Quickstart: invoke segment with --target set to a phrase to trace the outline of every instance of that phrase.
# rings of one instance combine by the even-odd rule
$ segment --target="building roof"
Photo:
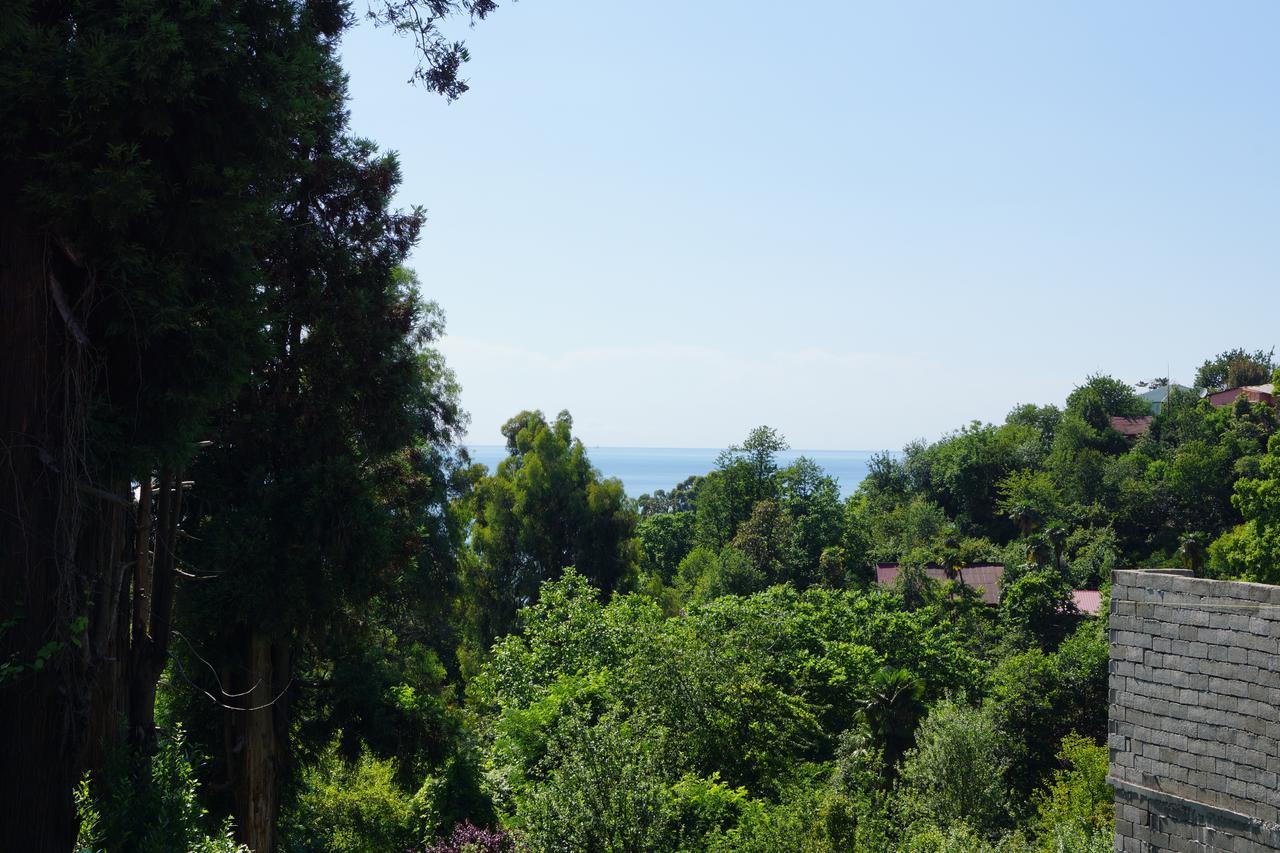
[[[994,605],[999,604],[1000,584],[1004,569],[1004,565],[992,564],[979,564],[962,567],[959,577],[968,586],[981,590],[983,603]],[[894,585],[900,573],[899,563],[881,563],[876,565],[876,583],[884,588]],[[931,578],[940,582],[948,581],[945,570],[939,566],[930,564],[925,567],[925,573]]]
[[[1233,404],[1238,397],[1243,395],[1251,402],[1265,402],[1274,403],[1275,388],[1273,382],[1257,385],[1249,385],[1226,389],[1206,395],[1212,405],[1219,407]]]
[[[1173,390],[1192,390],[1185,386],[1176,383],[1169,384],[1150,387],[1143,391],[1138,393],[1138,396],[1145,401],[1152,404],[1163,403],[1168,397]]]
[[[977,564],[964,567],[960,572],[963,582],[970,587],[981,589],[983,603],[997,605],[1000,599],[1000,586],[1005,566],[997,564]],[[1081,613],[1092,616],[1099,614],[1101,607],[1101,593],[1096,590],[1072,590],[1072,598],[1075,606]],[[879,563],[875,565],[876,583],[882,587],[892,587],[896,582],[901,571],[899,563]],[[947,582],[945,570],[933,563],[925,567],[926,575],[939,582]]]
[[[1109,419],[1111,427],[1127,438],[1136,438],[1144,434],[1148,431],[1153,420],[1153,416],[1148,415],[1137,417],[1111,416]]]
[[[1082,613],[1092,616],[1099,614],[1101,607],[1101,592],[1094,590],[1073,590],[1072,595],[1076,608]]]

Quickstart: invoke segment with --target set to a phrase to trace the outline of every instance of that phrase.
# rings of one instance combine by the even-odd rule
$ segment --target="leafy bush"
[[[1063,738],[1057,757],[1063,766],[1054,772],[1047,786],[1035,798],[1042,837],[1048,841],[1044,849],[1052,849],[1056,838],[1083,833],[1088,836],[1099,836],[1110,839],[1114,830],[1114,798],[1112,790],[1106,779],[1108,764],[1108,748],[1097,744],[1089,738],[1072,733]]]
[[[423,849],[421,853],[515,853],[515,843],[509,834],[500,830],[479,828],[466,821],[456,825],[449,836]]]
[[[128,850],[137,853],[170,853],[175,850],[196,853],[248,853],[247,849],[235,843],[230,821],[211,827],[207,812],[198,799],[198,782],[183,728],[176,726],[169,735],[161,732],[156,753],[149,762],[125,747],[109,753],[105,778],[96,781],[86,776],[75,792],[80,827],[76,851],[105,851]]]
[[[304,769],[295,806],[283,820],[286,827],[285,834],[294,849],[324,851],[328,853],[377,853],[390,850],[404,850],[421,841],[423,834],[420,829],[422,803],[396,783],[397,768],[394,761],[377,759],[365,749],[355,762],[345,761],[333,746],[320,757],[318,763]]]
[[[1061,572],[1052,568],[1032,568],[1014,579],[1006,581],[1002,587],[1000,607],[1002,615],[1010,627],[1025,634],[1046,649],[1053,649],[1065,634],[1076,611],[1069,585]]]
[[[1039,852],[1044,853],[1110,853],[1114,849],[1113,832],[1090,832],[1083,824],[1069,822],[1055,825],[1040,841]]]
[[[518,816],[522,840],[533,851],[590,850],[615,851],[671,850],[675,824],[674,798],[670,790],[661,732],[638,732],[614,715],[607,715],[593,725],[579,717],[566,717],[553,739],[548,760],[553,767],[545,783],[533,788],[521,804]]]
[[[989,713],[947,700],[935,705],[915,736],[917,745],[904,762],[901,779],[912,812],[945,826],[966,825],[981,835],[990,838],[1007,825],[1010,811],[1010,795],[1004,776],[1009,763],[1004,735],[996,726]]]
[[[713,773],[710,778],[702,778],[688,773],[671,787],[676,822],[680,830],[682,848],[700,846],[705,836],[736,826],[751,801],[744,787],[733,788],[720,782],[717,774]]]
[[[922,823],[911,826],[900,848],[903,853],[990,853],[992,847],[969,826],[963,823],[949,824],[945,828],[932,823]]]
[[[342,734],[302,771],[294,800],[281,818],[282,835],[288,851],[325,851],[329,853],[358,853],[411,849],[429,839],[441,837],[475,821],[496,821],[492,805],[482,794],[480,774],[467,750],[461,748],[419,783],[396,759],[380,759],[365,745],[356,760],[345,759],[338,747]]]
[[[739,825],[726,833],[713,835],[708,841],[706,849],[715,853],[772,853],[779,850],[796,851],[800,853],[827,853],[833,849],[824,838],[814,819],[816,804],[813,800],[775,804],[757,800],[747,811]]]

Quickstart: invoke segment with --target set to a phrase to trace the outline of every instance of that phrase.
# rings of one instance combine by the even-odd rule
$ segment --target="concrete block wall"
[[[1280,851],[1280,587],[1194,578],[1179,570],[1114,572],[1110,614],[1109,738],[1111,782],[1116,792],[1116,850],[1131,853],[1154,851]]]

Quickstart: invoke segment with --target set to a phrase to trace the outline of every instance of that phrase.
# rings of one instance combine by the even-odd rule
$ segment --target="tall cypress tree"
[[[270,279],[281,271],[264,259],[265,238],[298,180],[297,153],[344,97],[332,64],[335,40],[353,19],[343,0],[241,0],[187,4],[103,0],[19,1],[5,5],[0,36],[0,321],[0,457],[0,748],[9,769],[0,776],[0,838],[16,850],[69,850],[76,835],[71,789],[120,714],[130,717],[130,738],[146,749],[155,681],[168,653],[171,607],[177,592],[175,545],[183,516],[183,470],[208,432],[210,413],[232,397],[273,342],[258,320]],[[394,0],[376,8],[381,21],[411,35],[422,57],[415,78],[451,98],[467,88],[459,73],[466,49],[438,34],[439,19],[458,10],[482,17],[494,7],[490,0]]]
[[[0,837],[16,850],[69,850],[76,835],[71,791],[91,751],[91,732],[110,729],[97,721],[122,707],[124,668],[117,655],[121,638],[132,623],[133,572],[170,534],[149,532],[154,512],[177,518],[178,471],[203,431],[208,414],[246,375],[256,333],[254,292],[262,281],[254,244],[289,170],[289,114],[307,110],[320,57],[293,4],[276,2],[198,4],[10,3],[0,33],[0,196],[0,329],[3,399],[0,428],[6,482],[0,496],[0,748],[9,769],[0,776]],[[149,482],[163,468],[153,507],[144,513],[133,485]],[[171,564],[161,556],[161,588]]]
[[[242,840],[258,853],[273,851],[283,785],[292,773],[291,738],[300,675],[324,656],[328,632],[393,584],[406,565],[438,541],[443,552],[426,556],[447,559],[450,542],[423,534],[441,516],[427,494],[405,501],[399,476],[444,477],[438,464],[460,420],[449,376],[423,348],[440,328],[433,308],[421,304],[412,279],[399,270],[423,222],[419,210],[401,214],[390,209],[400,173],[395,158],[343,135],[345,115],[336,109],[296,156],[309,167],[301,174],[266,254],[265,333],[271,349],[237,399],[220,413],[213,428],[214,444],[195,466],[199,522],[190,558],[210,579],[190,590],[184,611],[194,647],[218,671],[218,681],[200,685],[220,705],[222,762]]]

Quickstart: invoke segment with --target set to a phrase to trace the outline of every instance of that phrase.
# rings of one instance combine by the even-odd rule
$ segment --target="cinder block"
[[[1229,637],[1225,636],[1225,632],[1215,629],[1197,629],[1201,632],[1201,638],[1210,637],[1215,638],[1207,645],[1206,657],[1211,660],[1225,663],[1229,662],[1228,646],[1220,643],[1229,642]]]
[[[1228,613],[1228,626],[1232,631],[1239,632],[1249,632],[1250,628],[1250,618],[1248,614],[1236,612]]]
[[[1109,615],[1108,626],[1114,641],[1118,639],[1114,632],[1138,632],[1140,628],[1139,620],[1133,616],[1115,613]]]
[[[1218,691],[1223,694],[1240,698],[1247,698],[1249,691],[1249,683],[1228,677],[1224,677],[1220,682],[1218,686]]]
[[[1269,653],[1280,651],[1280,629],[1275,632],[1264,634],[1257,634],[1250,632],[1237,632],[1236,643],[1248,649]]]
[[[1220,582],[1224,583],[1230,583],[1233,593],[1240,598],[1264,604],[1280,604],[1280,588],[1269,584],[1234,582]]]
[[[1237,849],[1234,836],[1210,830],[1207,837],[1204,840],[1204,846],[1206,850],[1221,851],[1224,853],[1234,853]]]
[[[1237,701],[1238,705],[1237,709],[1239,713],[1252,717],[1260,718],[1264,720],[1271,716],[1273,709],[1263,703],[1247,698],[1239,698]]]
[[[1235,810],[1266,821],[1280,822],[1280,610],[1254,610],[1233,606],[1242,603],[1280,603],[1280,588],[1147,572],[1119,571],[1114,574],[1110,626],[1112,660],[1109,667],[1110,714],[1108,744],[1114,776],[1193,801]],[[1144,799],[1116,791],[1116,849],[1121,851],[1188,850],[1277,850],[1205,822],[1205,814],[1177,810],[1164,814],[1149,810]]]
[[[1280,705],[1280,690],[1275,687],[1253,681],[1246,683],[1246,694],[1249,699],[1262,703],[1273,711]]]

